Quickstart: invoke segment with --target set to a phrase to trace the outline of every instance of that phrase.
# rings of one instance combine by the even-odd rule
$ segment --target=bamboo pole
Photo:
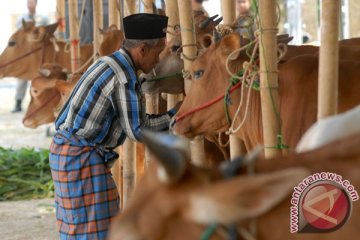
[[[321,26],[321,42],[319,62],[318,106],[318,120],[337,113],[338,97],[338,64],[339,48],[338,44],[339,28],[339,20],[341,0],[323,0],[322,3]]]
[[[360,16],[360,1],[356,0],[349,0],[349,10],[350,28],[350,37],[356,37],[360,36],[360,31],[359,24],[358,20]]]
[[[154,93],[156,94],[145,94],[146,96],[146,112],[150,114],[158,114],[159,112],[159,93]],[[143,0],[144,10],[145,13],[153,13],[153,0]],[[148,148],[146,146],[145,151],[145,166],[147,167],[149,163],[153,158],[153,157]]]
[[[135,0],[128,0],[124,1],[126,2],[126,12],[125,10],[126,16],[128,15],[135,14],[137,9],[137,1]]]
[[[123,146],[123,154],[124,152],[123,162],[123,206],[126,206],[127,201],[135,187],[136,181],[136,153],[135,142],[134,142],[127,138]],[[131,1],[127,0],[127,6],[129,14],[133,14],[136,13],[136,1]]]
[[[147,13],[153,13],[153,5],[154,1],[152,0],[142,0],[144,7],[144,12]]]
[[[65,1],[63,0],[57,0],[57,5],[56,18],[59,24],[58,29],[58,39],[63,40],[65,39],[65,19]]]
[[[117,0],[109,0],[108,6],[109,18],[109,26],[115,24],[119,30],[120,28],[120,10],[119,1]]]
[[[261,91],[260,89],[261,100],[263,131],[265,151],[265,157],[267,158],[279,155],[281,154],[281,150],[277,148],[278,144],[277,137],[280,131],[280,119],[278,119],[279,107],[277,61],[277,43],[276,36],[277,32],[276,19],[277,21],[276,12],[276,0],[260,0],[259,3],[261,32],[260,30],[260,77]]]
[[[94,36],[93,37],[93,41],[94,51],[95,57],[99,55],[96,55],[98,54],[101,41],[101,35],[99,31],[99,27],[101,30],[103,27],[103,0],[93,0],[93,32]]]
[[[179,20],[178,1],[176,0],[167,0],[166,3],[166,7],[165,12],[166,10],[166,15],[169,16],[168,23],[169,26],[174,26],[179,24]],[[167,94],[167,109],[169,110],[175,106],[177,102],[181,101],[183,98],[182,94],[177,94],[173,95],[171,94]],[[171,40],[175,38],[175,35],[174,37],[175,31],[173,27],[168,27],[167,31],[171,33],[172,34],[167,33],[167,42],[173,41]]]
[[[196,59],[197,55],[196,39],[195,32],[194,21],[192,11],[191,0],[179,0],[178,3],[178,7],[181,30],[181,34],[182,44],[188,46],[183,48],[182,57],[184,61],[184,68],[185,72],[189,72],[191,68],[192,62]],[[205,164],[204,142],[202,137],[194,139],[190,144],[191,152],[191,159],[195,164],[204,166]],[[190,79],[184,79],[185,89],[185,93],[189,90],[191,83]]]
[[[222,8],[223,24],[226,25],[231,25],[235,19],[236,18],[235,7],[235,1],[231,0],[222,0]],[[231,159],[233,159],[238,156],[244,155],[245,151],[245,149],[243,141],[233,135],[230,135],[230,153]]]
[[[223,23],[224,25],[228,25],[232,24],[236,17],[235,6],[235,1],[233,0],[222,0],[222,7]]]
[[[80,67],[80,42],[79,33],[78,12],[78,1],[76,0],[69,0],[69,11],[70,33],[71,49],[70,47],[71,55],[71,71],[74,72]]]

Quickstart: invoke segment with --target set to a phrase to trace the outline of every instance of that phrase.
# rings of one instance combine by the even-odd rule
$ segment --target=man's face
[[[247,15],[249,11],[251,6],[250,1],[251,0],[237,0],[236,3],[236,10],[239,15]]]
[[[140,66],[141,70],[145,73],[149,73],[155,66],[158,63],[159,59],[159,55],[163,50],[165,46],[165,38],[164,38],[160,40],[156,46],[152,47],[148,46],[144,46],[143,50],[142,51],[142,57],[139,62],[140,62]]]
[[[36,9],[37,1],[35,0],[28,0],[27,2],[27,6],[30,13],[35,13]]]

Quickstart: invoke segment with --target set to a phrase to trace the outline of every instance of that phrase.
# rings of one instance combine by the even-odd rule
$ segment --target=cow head
[[[99,47],[99,53],[102,57],[103,56],[109,55],[115,51],[119,50],[121,48],[123,40],[124,40],[124,35],[122,31],[116,28],[118,27],[114,24],[110,26],[105,30],[99,29],[100,33],[102,36],[102,41]]]
[[[152,162],[141,183],[135,191],[122,213],[112,222],[109,240],[126,239],[199,239],[208,224],[218,223],[226,225],[248,220],[266,213],[286,198],[297,184],[308,174],[307,170],[296,168],[264,175],[257,175],[252,177],[240,176],[225,180],[217,169],[204,169],[195,167],[188,164],[188,156],[184,150],[182,140],[177,139],[173,136],[156,136],[146,133],[144,137],[144,141],[155,156],[158,162]]]
[[[31,79],[36,76],[36,72],[39,68],[42,60],[44,48],[49,41],[57,27],[58,23],[45,26],[36,27],[33,22],[23,22],[23,26],[11,36],[6,47],[0,56],[0,77],[12,76],[24,79]]]
[[[82,74],[80,73],[74,73],[76,74],[71,74],[68,80],[66,81],[59,79],[56,80],[55,89],[59,92],[60,96],[60,100],[54,112],[54,116],[57,117],[60,111],[67,101],[70,95],[76,84],[80,78]]]
[[[152,79],[165,76],[172,76],[159,81],[145,81],[142,86],[143,92],[151,94],[158,92],[162,92],[172,94],[179,94],[184,93],[184,82],[181,75],[175,75],[176,73],[180,74],[184,68],[183,61],[180,57],[182,50],[182,45],[180,32],[175,29],[176,37],[170,40],[164,50],[159,57],[159,63],[155,67],[153,71],[143,75],[139,78]],[[199,14],[194,13],[195,30],[197,42],[197,47],[199,51],[210,46],[212,42],[212,35],[216,27],[223,18],[218,18],[218,14],[212,17],[206,17],[203,13]]]
[[[36,77],[31,82],[30,94],[31,98],[29,105],[25,114],[23,118],[23,124],[27,127],[31,128],[35,128],[43,124],[53,122],[55,118],[53,113],[60,100],[60,95],[56,88],[56,81],[61,79],[61,81],[65,81],[67,77],[67,72],[63,71],[62,67],[58,65],[48,64],[44,64],[40,70],[40,76]]]
[[[230,82],[230,76],[226,69],[226,60],[233,51],[241,47],[241,39],[239,35],[235,33],[226,36],[219,42],[210,46],[207,50],[194,61],[191,68],[191,87],[182,105],[177,114],[179,116],[202,105],[207,103],[219,96],[225,94]],[[204,109],[196,112],[181,120],[176,122],[174,130],[178,133],[189,137],[193,137],[200,134],[210,134],[225,131],[229,126],[226,117],[224,106],[224,101],[220,100]],[[247,58],[246,54],[239,54],[231,58],[229,62],[229,67],[232,73],[237,73],[242,67],[242,62]],[[236,92],[231,95],[228,105],[230,113],[234,110],[234,104],[236,107],[240,97],[240,92]]]

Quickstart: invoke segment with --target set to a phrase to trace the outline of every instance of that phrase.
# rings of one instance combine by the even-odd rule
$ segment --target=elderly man
[[[57,131],[50,148],[50,163],[55,190],[56,213],[61,239],[105,239],[111,219],[117,214],[119,206],[119,196],[109,168],[112,161],[118,157],[113,149],[124,142],[126,137],[138,141],[141,137],[141,127],[159,131],[168,130],[170,119],[176,113],[177,107],[162,115],[145,115],[144,99],[141,92],[141,85],[137,77],[137,71],[141,70],[146,73],[150,71],[158,61],[159,55],[165,45],[165,30],[167,26],[168,17],[151,14],[134,14],[123,19],[125,36],[125,41],[122,48],[111,55],[98,59],[83,75],[75,87],[68,101],[63,108],[55,123]]]

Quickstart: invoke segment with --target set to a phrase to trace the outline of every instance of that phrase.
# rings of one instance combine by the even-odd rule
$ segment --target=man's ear
[[[216,222],[223,224],[238,222],[260,216],[266,213],[289,196],[294,187],[298,185],[302,180],[310,174],[309,171],[303,168],[291,168],[268,174],[261,174],[251,177],[243,176],[234,178],[230,180],[226,180],[206,188],[195,193],[190,196],[189,209],[185,210],[185,216],[191,220],[201,224],[208,224]]]
[[[139,51],[141,55],[142,56],[143,56],[148,53],[149,49],[149,48],[145,43],[141,43],[139,47]]]

